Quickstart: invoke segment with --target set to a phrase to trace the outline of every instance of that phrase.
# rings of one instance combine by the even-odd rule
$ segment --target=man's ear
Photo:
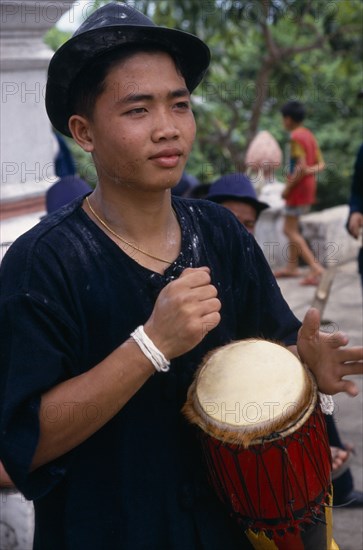
[[[94,148],[93,144],[92,133],[90,127],[89,120],[83,116],[77,115],[72,115],[69,120],[69,128],[73,138],[82,149],[86,152],[92,152]]]

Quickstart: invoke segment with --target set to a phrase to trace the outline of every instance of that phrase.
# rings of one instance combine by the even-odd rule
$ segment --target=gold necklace
[[[174,262],[167,260],[161,258],[151,254],[134,245],[115,232],[113,229],[108,226],[104,220],[100,218],[100,217],[95,211],[91,205],[88,196],[86,196],[86,201],[89,208],[92,213],[95,217],[108,231],[122,242],[137,251],[151,258],[166,264],[170,265]]]

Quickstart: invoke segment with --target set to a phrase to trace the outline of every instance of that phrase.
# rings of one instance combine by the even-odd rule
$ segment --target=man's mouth
[[[182,155],[182,151],[177,148],[166,148],[151,156],[150,159],[160,166],[169,168],[176,167],[179,162],[179,160]]]

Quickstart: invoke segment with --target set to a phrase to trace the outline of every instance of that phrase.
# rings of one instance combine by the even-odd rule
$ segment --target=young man
[[[315,138],[311,131],[304,127],[305,109],[303,105],[295,100],[285,104],[281,110],[284,126],[290,133],[290,170],[283,195],[286,201],[284,231],[289,240],[290,257],[285,268],[276,272],[275,277],[290,277],[301,276],[297,265],[300,256],[310,268],[309,273],[299,283],[303,285],[318,285],[324,269],[307,244],[299,229],[299,217],[308,212],[316,197],[316,174],[325,167],[323,158]]]
[[[213,183],[208,190],[207,199],[222,205],[233,213],[236,217],[246,228],[249,233],[254,234],[254,229],[260,213],[268,207],[268,204],[258,200],[256,192],[250,180],[246,175],[240,173],[236,173],[223,176]]]
[[[257,336],[279,340],[296,349],[316,375],[321,391],[358,393],[353,381],[342,380],[343,375],[361,372],[361,349],[343,349],[348,339],[344,335],[319,336],[317,312],[310,311],[301,327],[287,306],[257,244],[228,211],[206,201],[171,198],[170,190],[180,179],[195,137],[195,124],[190,105],[190,94],[203,77],[209,62],[209,49],[197,38],[182,32],[158,27],[128,5],[109,4],[97,10],[51,60],[46,97],[47,110],[53,125],[93,155],[99,178],[95,191],[85,199],[78,199],[48,217],[13,244],[2,264],[1,332],[3,337],[1,381],[1,459],[14,482],[27,497],[34,500],[36,516],[35,549],[179,550],[249,548],[249,544],[209,487],[198,438],[180,412],[195,370],[207,352],[234,339]]]

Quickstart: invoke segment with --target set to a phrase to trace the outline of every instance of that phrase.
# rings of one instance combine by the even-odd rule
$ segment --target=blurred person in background
[[[355,162],[350,194],[349,203],[349,215],[347,223],[347,231],[356,239],[360,239],[361,246],[358,257],[358,267],[361,278],[362,287],[363,289],[363,236],[362,232],[363,224],[363,142],[359,148]],[[361,90],[358,95],[358,99],[363,99],[363,90]]]
[[[64,137],[56,131],[53,131],[58,145],[58,149],[54,161],[56,175],[59,179],[47,190],[45,199],[46,203],[46,208],[47,214],[51,213],[63,206],[71,202],[76,198],[91,192],[92,188],[86,181],[77,175],[76,166],[72,153]]]
[[[209,189],[206,198],[223,206],[230,210],[236,217],[246,228],[249,232],[253,234],[257,220],[261,212],[268,208],[268,204],[258,200],[256,192],[250,179],[245,174],[239,173],[235,173],[223,176],[213,183]]]
[[[316,175],[325,168],[325,164],[315,137],[310,130],[303,126],[305,115],[305,108],[300,102],[290,101],[283,106],[281,110],[284,128],[290,132],[290,159],[289,173],[286,179],[286,185],[282,195],[286,202],[285,211],[284,233],[289,240],[290,250],[294,250],[294,254],[289,259],[285,268],[275,272],[276,278],[287,277],[298,277],[302,274],[298,268],[299,256],[310,268],[308,273],[299,283],[303,285],[318,285],[324,269],[309,247],[300,231],[299,224],[300,216],[308,213],[316,197]]]

